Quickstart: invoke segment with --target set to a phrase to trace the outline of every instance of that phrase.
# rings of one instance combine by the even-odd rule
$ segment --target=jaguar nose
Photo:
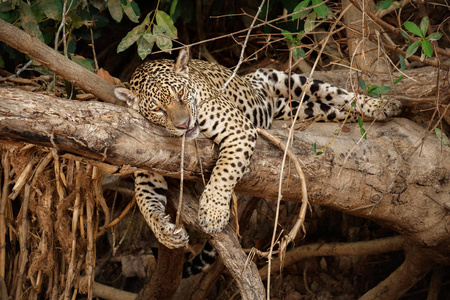
[[[180,129],[188,129],[189,127],[190,122],[190,118],[187,118],[185,122],[182,123],[174,126],[177,128]]]

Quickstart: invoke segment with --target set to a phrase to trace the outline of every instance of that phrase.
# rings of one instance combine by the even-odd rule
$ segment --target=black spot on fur
[[[300,77],[300,81],[303,86],[306,82],[307,80],[307,78],[305,76],[300,76],[299,79]]]
[[[316,93],[319,89],[320,87],[319,82],[318,84],[316,80],[313,80],[312,85],[311,83],[310,88],[311,94],[312,94]]]
[[[336,113],[335,112],[331,112],[327,117],[327,119],[331,121],[335,119],[336,117]]]
[[[304,111],[307,116],[306,120],[307,119],[312,118],[314,116],[313,109],[310,107],[309,107],[304,110],[306,111]]]
[[[271,78],[274,82],[278,82],[278,78],[277,74],[273,73],[271,77]]]
[[[320,109],[326,113],[330,110],[330,106],[326,104],[322,103],[320,105]]]

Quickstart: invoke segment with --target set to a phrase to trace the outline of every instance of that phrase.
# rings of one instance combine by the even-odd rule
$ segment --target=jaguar
[[[263,68],[244,76],[232,76],[233,72],[222,66],[205,61],[190,59],[188,50],[182,49],[176,60],[163,59],[145,62],[136,69],[129,83],[129,88],[120,87],[115,89],[115,96],[125,102],[151,122],[164,127],[172,135],[178,137],[185,136],[186,140],[195,139],[201,133],[218,145],[219,156],[199,201],[198,220],[200,225],[206,233],[221,232],[228,223],[230,214],[230,201],[235,185],[241,178],[250,162],[258,135],[257,128],[270,128],[273,121],[290,119],[297,113],[300,120],[314,119],[320,121],[355,121],[361,114],[365,119],[382,120],[398,115],[401,111],[401,102],[388,97],[375,98],[355,93],[318,80],[307,81],[307,77],[297,74],[291,74],[276,70]],[[136,171],[135,176],[135,192],[137,204],[146,221],[159,241],[168,248],[184,247],[188,241],[188,235],[185,229],[172,223],[169,215],[165,213],[167,184],[163,176],[157,173],[148,171]]]

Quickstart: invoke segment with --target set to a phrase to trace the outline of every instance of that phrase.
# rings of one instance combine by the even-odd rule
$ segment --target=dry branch
[[[231,274],[239,287],[242,299],[251,300],[264,299],[265,290],[255,264],[253,262],[247,263],[247,256],[240,245],[237,235],[229,225],[222,232],[210,235],[212,239],[209,241],[218,252],[228,270]],[[182,218],[184,222],[197,229],[201,230],[197,223],[198,201],[198,196],[196,196],[192,189],[187,186],[183,194],[184,199],[183,203]],[[168,199],[178,199],[178,189],[173,187],[169,190]]]
[[[120,101],[115,98],[114,91],[114,86],[105,80],[65,57],[43,43],[37,38],[31,36],[24,31],[0,19],[0,41],[4,42],[10,46],[20,51],[38,61],[46,68],[68,80],[74,84],[80,87],[87,92],[91,93],[106,102],[120,104]]]
[[[405,239],[401,236],[395,236],[376,240],[359,242],[316,244],[303,245],[295,248],[287,252],[282,263],[279,258],[274,259],[271,268],[273,273],[280,270],[282,266],[286,265],[287,266],[306,258],[310,257],[333,256],[355,256],[372,255],[403,250],[405,246]],[[259,270],[259,272],[263,280],[264,280],[267,275],[267,265]]]
[[[436,259],[449,264],[450,250],[449,225],[450,217],[446,208],[450,191],[450,151],[432,135],[423,140],[426,133],[419,125],[404,119],[395,119],[391,122],[366,125],[369,139],[356,145],[360,137],[359,128],[354,124],[346,125],[346,132],[342,132],[321,157],[314,156],[310,147],[315,141],[319,148],[327,144],[338,125],[322,123],[314,124],[304,131],[295,133],[293,151],[303,162],[311,203],[325,205],[355,215],[372,219],[403,234],[420,245],[428,248]],[[62,152],[68,152],[117,166],[116,174],[132,166],[152,169],[170,177],[179,177],[180,139],[168,138],[164,130],[148,123],[141,116],[122,107],[96,102],[82,103],[63,100],[13,89],[1,88],[0,93],[0,129],[2,139],[27,142],[56,148]],[[278,194],[277,182],[280,177],[278,166],[282,155],[281,150],[260,138],[249,171],[237,186],[237,191],[260,197],[273,198]],[[211,171],[216,153],[216,148],[209,139],[199,138],[198,142],[201,161],[197,157],[194,143],[188,142],[186,146],[185,180],[201,180],[199,164],[203,164],[204,170]],[[292,165],[284,173],[283,200],[299,201],[302,197],[295,171]],[[282,139],[286,136],[285,130],[271,130],[273,134]]]

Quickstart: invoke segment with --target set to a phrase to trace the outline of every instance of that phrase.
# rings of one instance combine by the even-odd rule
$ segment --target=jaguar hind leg
[[[144,171],[137,171],[135,174],[135,194],[137,204],[144,218],[154,233],[160,243],[171,249],[185,246],[188,241],[188,235],[185,229],[181,228],[170,222],[170,216],[165,213],[165,206],[167,202],[166,194],[167,190],[167,184],[163,176],[156,173]]]

